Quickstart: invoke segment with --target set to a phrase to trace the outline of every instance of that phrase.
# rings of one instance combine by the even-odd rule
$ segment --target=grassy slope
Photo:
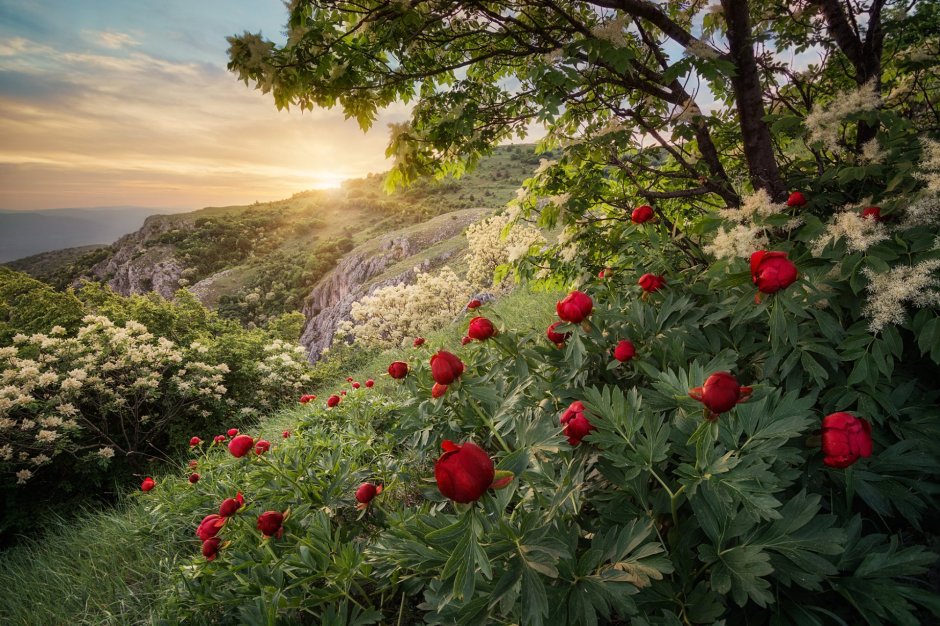
[[[177,584],[176,572],[190,562],[199,545],[193,534],[205,505],[178,471],[156,478],[160,489],[169,491],[176,509],[147,511],[147,496],[138,491],[132,492],[115,508],[87,512],[72,520],[59,522],[45,537],[0,554],[0,623],[12,625],[93,624],[131,624],[150,623],[168,589]],[[554,317],[552,304],[560,294],[520,289],[497,302],[486,314],[508,327],[541,331]],[[395,393],[396,387],[384,373],[389,362],[414,355],[413,349],[400,348],[381,353],[349,375],[360,381],[372,376],[377,382],[374,393]],[[307,409],[300,406],[283,410],[265,421],[260,428],[262,435],[272,439],[297,422]],[[429,335],[423,354],[438,346],[457,346],[467,326],[465,320]],[[344,384],[340,377],[333,386],[315,390],[324,397]],[[199,469],[205,476],[213,470],[207,464]]]

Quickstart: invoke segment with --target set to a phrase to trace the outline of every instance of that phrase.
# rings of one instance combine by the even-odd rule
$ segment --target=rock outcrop
[[[348,319],[354,302],[382,287],[403,282],[408,283],[414,281],[416,269],[425,270],[442,265],[459,250],[445,246],[437,250],[434,245],[457,236],[471,223],[480,219],[489,209],[468,209],[443,215],[416,226],[401,230],[366,243],[349,252],[332,271],[319,281],[305,300],[303,310],[306,320],[300,342],[308,349],[310,363],[315,362],[326,348],[331,345],[336,328],[341,321]]]
[[[179,287],[179,282],[184,266],[175,256],[173,247],[165,245],[155,244],[154,240],[167,231],[179,227],[181,220],[178,216],[157,215],[147,218],[142,228],[136,232],[126,235],[113,244],[114,254],[91,268],[91,273],[99,280],[105,282],[118,293],[125,295],[139,294],[153,291],[170,299]]]

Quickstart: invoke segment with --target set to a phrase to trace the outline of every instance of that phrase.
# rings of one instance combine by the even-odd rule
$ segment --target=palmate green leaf
[[[522,591],[521,595],[522,605],[522,623],[526,626],[541,626],[549,615],[549,604],[544,584],[538,574],[531,570],[525,569],[522,576]]]
[[[736,450],[743,454],[759,454],[767,461],[769,454],[781,447],[793,438],[803,435],[817,424],[818,418],[811,412],[815,402],[814,396],[794,391],[781,395],[780,391],[775,391],[768,396],[736,405],[732,418],[720,420],[719,441],[728,449]]]
[[[699,547],[699,558],[711,566],[711,586],[717,592],[723,594],[730,592],[733,599],[738,606],[743,606],[750,600],[763,608],[774,601],[773,595],[770,591],[770,583],[764,577],[773,572],[769,554],[756,546],[742,545],[719,551],[711,545],[703,545]]]
[[[794,583],[809,590],[820,590],[823,578],[837,574],[836,564],[820,555],[836,555],[842,552],[845,539],[844,532],[834,527],[835,516],[819,515],[820,496],[803,491],[786,503],[780,511],[781,517],[744,538],[743,542],[770,552],[775,578],[788,585]]]

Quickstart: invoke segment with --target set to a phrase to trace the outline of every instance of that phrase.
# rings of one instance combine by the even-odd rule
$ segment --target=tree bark
[[[766,190],[772,199],[779,201],[786,197],[786,189],[780,175],[770,131],[764,119],[765,113],[762,88],[754,52],[747,0],[720,0],[727,24],[730,55],[737,69],[731,80],[743,138],[744,149],[751,182],[754,188]]]

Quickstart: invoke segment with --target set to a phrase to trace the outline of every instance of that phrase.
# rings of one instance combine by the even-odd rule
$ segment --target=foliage
[[[23,274],[0,266],[0,345],[8,345],[16,333],[32,333],[47,330],[56,324],[70,330],[76,329],[85,313],[80,302],[73,293],[56,291],[47,285]]]

